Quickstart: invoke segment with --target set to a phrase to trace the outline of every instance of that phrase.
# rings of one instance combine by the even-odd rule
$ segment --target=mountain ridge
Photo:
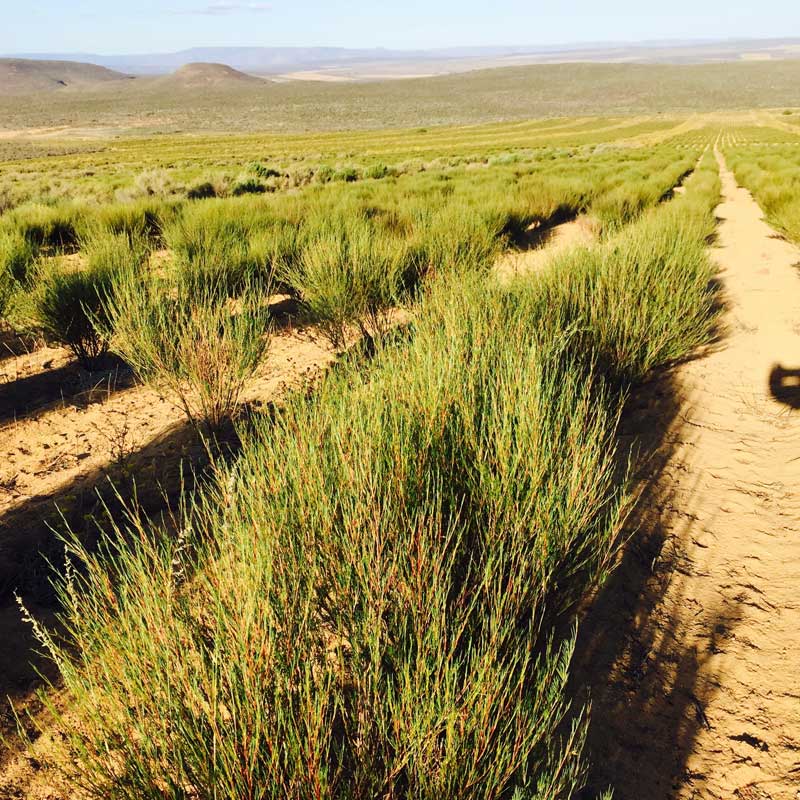
[[[440,63],[442,72],[448,72],[447,65],[458,63],[460,72],[473,61],[479,69],[496,60],[498,66],[510,63],[557,63],[563,61],[628,61],[636,63],[702,63],[745,60],[749,58],[766,59],[785,59],[800,58],[800,36],[777,39],[744,39],[720,40],[581,43],[554,45],[459,47],[411,49],[320,47],[196,47],[167,53],[105,55],[86,53],[31,53],[10,55],[8,58],[89,63],[128,74],[145,75],[168,74],[190,62],[221,63],[241,72],[270,75],[307,70],[340,68],[362,64],[407,64],[415,62]]]

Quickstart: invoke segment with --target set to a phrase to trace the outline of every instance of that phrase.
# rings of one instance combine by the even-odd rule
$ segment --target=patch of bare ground
[[[527,230],[524,239],[516,249],[504,253],[497,261],[494,268],[497,276],[501,281],[507,281],[516,276],[542,269],[553,256],[575,247],[592,244],[597,239],[598,226],[595,220],[588,216],[582,215],[574,219],[556,225],[545,227],[537,223]]]
[[[796,800],[800,794],[800,674],[798,663],[800,560],[800,379],[800,285],[794,265],[800,262],[799,249],[776,237],[749,193],[739,187],[718,153],[723,179],[723,201],[717,211],[720,222],[713,257],[718,264],[726,302],[724,339],[707,354],[658,379],[638,398],[624,420],[627,432],[655,445],[643,475],[644,495],[636,525],[619,570],[599,596],[582,629],[577,658],[577,685],[590,685],[593,704],[590,746],[594,772],[590,793],[612,784],[617,800]]]

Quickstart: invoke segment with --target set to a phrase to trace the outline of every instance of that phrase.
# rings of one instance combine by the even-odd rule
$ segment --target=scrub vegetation
[[[630,478],[639,463],[619,438],[622,409],[655,374],[715,339],[719,307],[709,247],[720,186],[711,127],[664,137],[664,125],[649,124],[637,146],[628,141],[628,122],[607,120],[420,132],[418,156],[407,143],[415,134],[353,134],[348,161],[330,156],[343,145],[331,137],[230,141],[242,173],[209,167],[216,143],[175,141],[108,144],[106,177],[79,182],[84,194],[59,198],[30,178],[0,218],[0,312],[6,324],[68,346],[87,370],[96,370],[108,350],[182,411],[196,436],[214,443],[211,469],[162,517],[109,504],[94,536],[64,524],[51,578],[59,609],[55,625],[28,617],[69,704],[42,694],[60,733],[60,767],[77,793],[94,798],[342,798],[497,798],[569,800],[585,786],[588,709],[568,687],[580,613],[615,568],[636,497]],[[242,409],[246,388],[273,360],[278,304],[289,302],[292,325],[308,326],[327,341],[336,365],[274,407]],[[734,150],[734,166],[790,236],[797,162],[788,146],[781,151]],[[500,282],[495,267],[504,251],[536,247],[550,228],[579,216],[591,220],[592,242],[556,253],[539,269]],[[166,158],[162,170],[130,175],[137,149]],[[67,172],[97,154],[54,155]]]

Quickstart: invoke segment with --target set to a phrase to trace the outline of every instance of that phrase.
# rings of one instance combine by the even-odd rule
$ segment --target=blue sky
[[[406,0],[392,3],[379,0],[68,0],[0,0],[0,52],[53,52],[140,53],[176,50],[194,46],[323,46],[411,48],[462,45],[508,45],[553,44],[594,41],[635,41],[661,39],[800,36],[800,2],[796,0],[607,0],[561,0]]]

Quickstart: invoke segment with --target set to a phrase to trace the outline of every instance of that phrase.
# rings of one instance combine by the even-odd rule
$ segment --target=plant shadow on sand
[[[777,401],[794,409],[800,409],[800,368],[796,369],[788,369],[777,363],[771,371],[769,378],[769,387],[771,396]]]
[[[210,476],[213,468],[208,450],[188,422],[181,422],[169,428],[123,462],[111,462],[62,485],[55,493],[32,498],[6,512],[0,519],[0,693],[0,766],[13,753],[3,747],[2,737],[12,736],[17,724],[11,706],[37,713],[42,709],[35,695],[44,678],[58,678],[51,665],[38,651],[30,625],[25,622],[15,599],[16,594],[36,618],[49,625],[55,621],[56,605],[49,579],[53,569],[64,563],[63,544],[56,532],[69,528],[88,543],[95,542],[109,512],[119,520],[127,508],[152,519],[163,519],[166,525],[172,525],[179,512],[181,499]],[[220,435],[219,459],[234,458],[240,443],[232,428]],[[268,413],[271,407],[269,403],[260,413]]]
[[[22,416],[29,418],[60,401],[79,407],[85,407],[94,403],[103,401],[110,396],[133,386],[135,382],[131,371],[119,360],[109,356],[107,362],[108,369],[100,370],[90,373],[83,369],[75,361],[0,384],[0,424],[8,423]]]
[[[706,662],[732,634],[739,613],[729,605],[702,609],[689,592],[690,575],[703,569],[690,554],[694,529],[700,525],[685,489],[678,498],[668,467],[689,436],[681,409],[692,399],[681,395],[674,373],[666,372],[638,389],[623,414],[620,440],[634,456],[640,498],[627,526],[628,539],[621,553],[618,568],[592,602],[580,628],[573,669],[574,696],[581,701],[591,700],[592,710],[588,738],[591,779],[580,800],[594,798],[611,786],[616,800],[671,800],[679,787],[693,778],[686,765],[699,729],[711,725],[705,711],[716,692],[721,675],[709,680]],[[701,623],[706,630],[704,650],[682,644],[685,632]],[[661,606],[668,593],[670,607]]]

